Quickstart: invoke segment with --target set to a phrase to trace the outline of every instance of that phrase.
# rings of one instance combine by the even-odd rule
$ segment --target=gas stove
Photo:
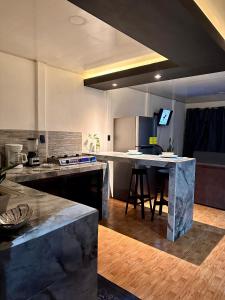
[[[47,161],[48,163],[52,163],[62,165],[60,166],[73,165],[89,163],[92,163],[97,161],[95,156],[90,155],[86,156],[81,156],[77,154],[75,155],[69,156],[65,155],[61,157],[57,157],[53,156],[48,158]]]

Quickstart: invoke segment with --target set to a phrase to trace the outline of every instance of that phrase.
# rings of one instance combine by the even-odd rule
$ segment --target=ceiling
[[[177,100],[181,102],[190,103],[198,102],[219,101],[225,101],[225,72],[217,72],[219,73],[208,74],[197,76],[190,77],[171,80],[159,82],[133,86],[134,89],[145,92],[168,98]]]
[[[214,26],[222,36],[224,40],[225,38],[225,1],[223,0],[194,0],[196,4],[197,4],[207,17]]]
[[[140,1],[132,0],[69,0],[69,1],[95,16],[148,47],[159,53],[168,59],[168,63],[157,63],[149,67],[145,66],[130,69],[130,72],[116,72],[86,79],[83,83],[87,86],[103,90],[112,89],[115,81],[118,84],[116,88],[148,83],[156,81],[154,77],[159,71],[162,76],[161,81],[166,80],[210,73],[225,71],[225,44],[224,39],[218,28],[214,26],[211,20],[212,14],[208,7],[210,15],[206,16],[202,7],[202,3],[195,3],[201,0],[175,0],[171,1],[161,0],[144,0]],[[211,1],[218,18],[222,19],[224,14],[219,11],[223,8],[219,0]],[[206,0],[206,4],[210,4],[210,0]]]
[[[65,0],[0,0],[0,51],[43,62],[53,66],[73,71],[82,75],[86,72],[95,72],[102,71],[105,67],[108,69],[113,67],[120,68],[124,66],[141,64],[142,61],[153,62],[160,61],[165,59],[157,53],[107,24],[78,7]],[[70,20],[73,15],[72,21],[85,23],[81,25],[72,24]]]
[[[106,0],[0,0],[0,51],[43,62],[53,66],[72,71],[81,75],[85,78],[95,77],[87,80],[87,85],[102,89],[110,89],[114,81],[122,83],[118,87],[144,83],[133,88],[146,91],[169,98],[185,102],[192,102],[225,100],[224,88],[225,84],[224,79],[225,72],[218,72],[225,70],[222,60],[225,56],[222,48],[225,49],[225,0],[174,0],[170,2],[163,0],[145,0],[146,6],[135,0]],[[154,75],[161,72],[163,81],[155,82]],[[210,67],[197,67],[200,61],[200,65],[204,65],[204,61],[211,63]],[[192,74],[201,74],[215,72],[217,73],[183,78]],[[203,13],[208,17],[209,23],[205,22]],[[85,7],[86,11],[75,5],[73,3]],[[98,83],[91,84],[96,77]],[[79,25],[72,24],[78,22],[84,23]],[[115,28],[109,25],[115,23]],[[185,67],[177,66],[183,63]],[[171,80],[169,78],[181,78]],[[193,7],[194,2],[197,6]]]

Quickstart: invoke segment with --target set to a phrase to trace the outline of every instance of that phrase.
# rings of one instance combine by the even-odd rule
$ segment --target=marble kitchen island
[[[48,300],[53,299],[57,300],[76,299],[97,299],[97,246],[98,214],[96,210],[90,207],[55,196],[29,188],[8,180],[5,180],[0,186],[0,191],[10,195],[10,197],[7,209],[11,208],[23,203],[28,203],[32,209],[33,213],[29,225],[22,228],[18,231],[9,236],[0,231],[0,300],[22,300],[26,299],[35,300]]]
[[[66,176],[80,175],[81,176],[93,172],[99,172],[102,174],[100,180],[101,182],[99,202],[100,207],[99,208],[99,212],[100,218],[107,219],[108,215],[108,184],[107,186],[108,178],[108,169],[106,163],[98,162],[91,163],[80,164],[74,165],[62,166],[55,164],[50,164],[48,168],[41,165],[40,167],[31,167],[15,168],[7,171],[7,179],[15,182],[20,183],[26,186],[26,182],[32,181],[34,182],[40,180],[44,180]],[[33,188],[38,189],[38,185],[34,184]],[[56,194],[58,196],[62,196],[57,194]],[[49,191],[46,192],[50,193]]]
[[[152,167],[169,168],[169,187],[168,210],[167,237],[168,240],[174,241],[187,232],[192,227],[193,217],[194,194],[195,182],[195,159],[189,158],[165,158],[155,155],[130,155],[120,152],[101,152],[97,153],[92,153],[101,161],[127,161],[131,162],[135,165],[144,165],[147,167],[154,166]]]

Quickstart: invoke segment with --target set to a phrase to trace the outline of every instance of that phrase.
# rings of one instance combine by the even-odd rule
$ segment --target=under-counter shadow
[[[145,220],[141,219],[141,212],[138,206],[136,210],[130,207],[127,215],[125,217],[125,203],[114,199],[110,199],[109,204],[109,217],[107,221],[100,222],[102,225],[107,227],[127,236],[172,255],[196,265],[200,265],[204,261],[219,242],[225,236],[225,230],[221,228],[216,227],[195,221],[193,223],[193,227],[183,236],[174,242],[172,242],[166,239],[167,221],[167,213],[164,212],[160,217],[156,211],[155,221],[151,222],[151,218],[150,209],[145,208],[146,215]]]

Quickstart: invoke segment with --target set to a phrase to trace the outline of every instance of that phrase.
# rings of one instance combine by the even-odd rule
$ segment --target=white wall
[[[168,147],[169,143],[169,139],[171,136],[174,140],[174,144],[175,152],[180,155],[182,154],[183,144],[183,139],[185,120],[185,104],[169,99],[155,95],[139,91],[129,88],[122,88],[124,89],[119,89],[108,91],[107,94],[109,106],[108,115],[108,124],[109,132],[113,135],[113,118],[118,117],[135,116],[139,115],[144,116],[153,116],[154,114],[159,112],[160,108],[165,108],[172,109],[174,112],[169,126],[165,127],[157,127],[158,135],[158,142],[163,148],[165,151]],[[113,150],[113,144],[112,142],[108,144],[108,150]]]
[[[106,131],[107,102],[105,92],[83,86],[83,79],[79,76],[71,72],[58,69],[52,67],[46,66],[47,70],[46,75],[46,126],[47,130],[66,131],[79,131],[83,133],[83,140],[85,140],[88,133],[96,133],[100,136],[102,149],[104,150],[106,146],[107,129]]]
[[[185,127],[185,121],[186,115],[185,104],[177,101],[175,101],[174,109],[173,124],[173,133],[174,145],[174,149],[175,153],[181,156],[182,156],[183,150],[184,135]]]
[[[111,104],[111,111],[112,117],[119,117],[136,116],[141,115],[139,116],[144,116],[148,115],[148,94],[143,92],[139,91],[129,88],[124,88],[120,89],[112,90],[108,92],[110,96]]]
[[[108,143],[108,150],[113,150],[113,118],[125,117],[134,116],[149,116],[149,94],[129,88],[122,88],[113,90],[107,92],[108,108],[107,120],[108,128],[108,132],[111,134],[112,138],[110,143]]]
[[[205,108],[216,107],[225,106],[225,101],[215,101],[213,102],[209,101],[211,102],[207,102],[193,103],[188,103],[185,105],[186,109],[193,108]]]
[[[185,107],[184,103],[181,103],[175,100],[168,99],[157,95],[150,94],[150,116],[153,116],[154,114],[159,112],[160,108],[167,108],[173,110],[173,114],[169,126],[164,127],[159,125],[157,129],[158,140],[158,144],[162,146],[164,150],[167,150],[169,143],[170,136],[174,142],[174,152],[179,155],[182,155],[183,145],[183,140],[185,121]]]
[[[172,120],[170,126],[165,128],[158,128],[159,142],[166,150],[168,146],[169,137],[173,134],[174,130],[173,122],[180,130],[178,134],[176,130],[175,143],[179,154],[182,142],[183,114],[183,106],[175,101],[146,93],[129,88],[118,89],[105,92],[89,88],[83,86],[83,79],[77,74],[48,66],[42,63],[32,61],[5,54],[0,52],[0,129],[31,129],[69,131],[82,131],[84,141],[88,133],[97,133],[101,138],[101,150],[112,150],[112,141],[107,143],[107,134],[113,135],[113,118],[117,117],[142,115],[143,116],[151,116],[154,112],[158,112],[160,108],[170,108],[176,111],[176,119]]]
[[[0,52],[0,129],[23,129],[32,130],[36,129],[43,130],[70,131],[78,131],[83,133],[83,141],[85,140],[88,133],[97,133],[101,139],[102,150],[106,150],[107,130],[107,100],[104,92],[89,88],[83,86],[83,79],[77,74],[48,66],[44,64],[6,54]]]
[[[158,113],[161,107],[162,108],[173,109],[173,100],[162,97],[156,95],[150,94],[150,116],[152,116],[155,114],[153,113]],[[158,126],[157,129],[158,143],[165,151],[168,147],[169,143],[169,139],[172,135],[173,122],[173,118],[172,118],[170,123],[169,126],[163,127]]]
[[[35,64],[33,61],[20,58],[0,52],[0,129],[35,129]]]

